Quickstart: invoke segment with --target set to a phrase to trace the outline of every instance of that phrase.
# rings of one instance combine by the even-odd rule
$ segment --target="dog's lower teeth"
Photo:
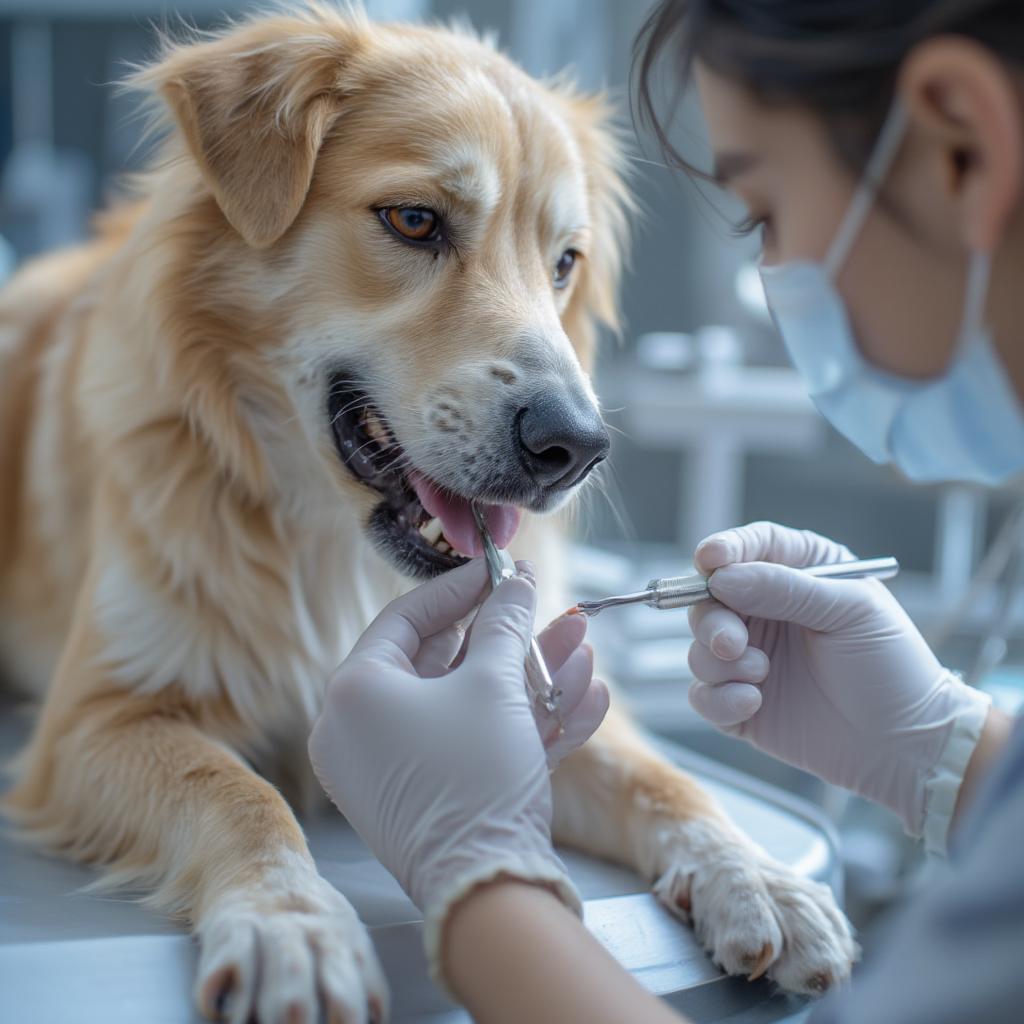
[[[432,545],[437,546],[442,536],[442,525],[439,519],[435,517],[427,521],[424,525],[419,528],[419,531],[426,541]]]
[[[441,540],[436,542],[434,546],[441,554],[450,554],[453,549],[447,542]]]

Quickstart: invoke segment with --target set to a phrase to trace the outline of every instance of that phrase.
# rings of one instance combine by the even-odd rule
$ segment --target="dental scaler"
[[[538,643],[534,636],[525,662],[527,690],[539,708],[558,722],[562,728],[559,705],[560,690],[554,686]],[[472,508],[476,524],[483,545],[485,558],[492,586],[496,587],[504,580],[517,574],[515,563],[507,551],[497,548],[488,532],[484,511],[474,502]]]
[[[570,610],[591,617],[609,607],[642,604],[661,610],[684,608],[713,598],[709,588],[709,577],[699,574],[685,576],[657,578],[650,581],[644,590],[628,594],[610,596],[602,599],[580,602]],[[870,578],[885,580],[895,577],[899,570],[899,562],[893,557],[875,558],[802,567],[800,571],[815,577],[841,580]]]

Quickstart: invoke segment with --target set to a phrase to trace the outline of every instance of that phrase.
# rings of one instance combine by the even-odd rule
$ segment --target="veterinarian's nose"
[[[518,437],[521,459],[526,469],[535,480],[544,487],[569,487],[579,482],[607,455],[610,445],[609,437],[598,411],[587,401],[552,392],[541,392],[518,414]]]

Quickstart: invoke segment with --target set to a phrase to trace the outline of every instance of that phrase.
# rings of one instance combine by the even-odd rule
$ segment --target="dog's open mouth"
[[[444,488],[413,466],[384,416],[365,391],[335,382],[329,392],[328,409],[334,441],[341,460],[353,477],[378,493],[381,499],[371,515],[368,529],[376,544],[402,571],[414,576],[434,576],[483,553],[471,506],[471,498]],[[522,515],[517,506],[481,503],[485,509],[489,531],[497,546],[504,547],[514,538]]]

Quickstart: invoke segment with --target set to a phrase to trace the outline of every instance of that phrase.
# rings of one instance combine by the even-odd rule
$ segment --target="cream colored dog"
[[[611,323],[629,201],[619,175],[622,157],[601,101],[533,81],[485,42],[459,31],[374,25],[358,14],[313,6],[175,46],[133,79],[165,110],[168,138],[160,159],[138,184],[139,200],[106,216],[95,242],[30,263],[0,295],[0,644],[6,674],[46,703],[6,806],[27,834],[70,857],[104,866],[106,881],[146,886],[154,903],[192,923],[202,945],[196,996],[204,1013],[237,1021],[363,1020],[386,1015],[387,991],[366,932],[347,901],[318,875],[285,794],[299,803],[311,794],[305,747],[325,679],[386,600],[477,551],[467,499],[488,503],[492,532],[536,560],[551,613],[560,608],[557,528],[536,515],[563,505],[607,452],[607,440],[587,373],[595,328]],[[856,948],[827,888],[795,878],[742,836],[697,785],[658,756],[621,716],[556,773],[556,834],[561,841],[637,868],[671,909],[691,918],[708,949],[728,972],[769,975],[788,988],[812,993],[845,979]]]

